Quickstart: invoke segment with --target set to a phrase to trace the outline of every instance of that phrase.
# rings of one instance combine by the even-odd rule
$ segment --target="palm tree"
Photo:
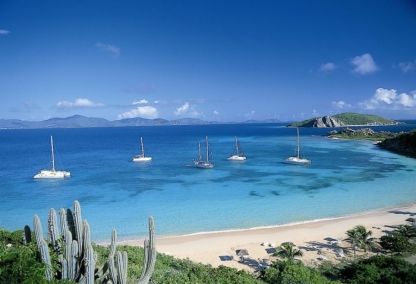
[[[272,255],[280,257],[282,259],[286,260],[290,262],[294,261],[296,257],[301,257],[303,254],[301,250],[297,249],[295,245],[291,242],[285,242],[280,245],[280,246],[276,248],[276,252]]]
[[[345,240],[351,243],[354,254],[354,258],[356,256],[356,252],[357,248],[361,248],[365,251],[374,249],[375,245],[374,237],[370,237],[372,236],[372,231],[370,230],[366,231],[368,230],[364,227],[365,226],[359,225],[349,230],[345,234],[349,237]]]
[[[358,232],[354,229],[347,230],[346,235],[348,236],[347,239],[344,239],[348,242],[351,243],[352,249],[353,249],[354,257],[356,256],[356,250],[359,245],[360,241],[360,236]]]
[[[372,231],[370,230],[367,231],[365,227],[361,225],[355,227],[360,237],[360,241],[359,245],[361,249],[363,249],[366,253],[367,249],[372,250],[375,248],[375,240],[372,236]]]

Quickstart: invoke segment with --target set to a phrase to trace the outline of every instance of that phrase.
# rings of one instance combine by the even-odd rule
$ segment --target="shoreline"
[[[337,249],[342,248],[347,258],[350,245],[342,240],[346,239],[345,232],[357,225],[363,225],[373,231],[373,236],[377,238],[383,234],[383,230],[391,230],[391,226],[405,223],[406,219],[416,214],[416,203],[414,202],[365,211],[337,217],[333,217],[275,225],[249,228],[202,232],[180,235],[162,236],[155,239],[158,252],[167,254],[182,259],[188,258],[193,261],[214,266],[222,265],[252,271],[253,267],[239,262],[234,250],[243,248],[249,250],[249,257],[252,261],[269,260],[274,259],[269,252],[274,246],[286,241],[291,241],[301,248],[304,253],[302,260],[309,265],[316,265],[323,260],[338,261],[342,258],[337,257]],[[143,239],[129,239],[118,241],[119,245],[143,246]],[[337,247],[331,247],[331,243],[328,239],[337,240]],[[233,260],[227,261],[221,260],[221,256],[233,257]],[[109,243],[102,242],[97,244],[105,245]],[[273,247],[267,245],[272,243]]]

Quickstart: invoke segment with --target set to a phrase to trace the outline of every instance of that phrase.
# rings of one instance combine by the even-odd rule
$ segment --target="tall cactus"
[[[52,271],[51,260],[48,246],[45,240],[44,239],[42,227],[40,219],[37,215],[34,215],[34,226],[35,236],[39,252],[40,252],[42,262],[45,264],[46,268],[45,272],[45,276],[47,280],[51,280],[52,278]]]
[[[95,274],[94,275],[95,269],[95,262],[92,245],[90,244],[88,244],[86,248],[84,260],[85,261],[85,265],[86,273],[85,271],[86,284],[94,284]]]
[[[60,265],[60,270],[57,274],[52,271],[51,259],[48,244],[44,238],[41,222],[37,215],[34,216],[34,230],[37,246],[40,253],[42,262],[46,265],[45,279],[51,280],[54,278],[71,280],[77,283],[94,284],[127,284],[128,266],[128,257],[126,252],[118,252],[116,244],[117,240],[117,231],[113,228],[108,258],[103,267],[96,269],[93,247],[91,243],[91,236],[90,227],[87,221],[82,219],[80,205],[78,201],[74,201],[73,210],[60,209],[59,214],[60,223],[58,227],[57,216],[55,209],[50,209],[48,216],[48,227],[49,245],[58,256],[58,261]],[[154,241],[154,221],[151,216],[149,219],[149,237],[144,243],[144,255],[142,275],[138,281],[139,284],[148,284],[154,269],[156,258],[156,253]],[[30,243],[30,228],[26,225],[24,239],[25,243]]]
[[[154,240],[154,221],[153,217],[149,217],[149,239],[144,241],[144,251],[145,255],[144,258],[144,262],[142,274],[138,282],[138,284],[148,284],[153,273],[156,259],[156,252]]]
[[[80,204],[76,199],[73,204],[74,208],[73,214],[74,216],[74,220],[75,234],[74,239],[76,239],[78,243],[78,252],[80,253],[84,250],[82,249],[83,245],[83,227],[81,213],[81,209]],[[80,258],[83,255],[79,255]]]
[[[59,238],[60,238],[58,229],[57,216],[56,212],[54,208],[52,208],[49,210],[48,219],[48,230],[49,240],[54,247],[58,247],[58,242]]]

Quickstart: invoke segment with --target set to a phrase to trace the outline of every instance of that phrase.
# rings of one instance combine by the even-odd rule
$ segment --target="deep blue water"
[[[76,129],[0,130],[0,228],[17,229],[32,223],[33,214],[39,214],[45,224],[48,208],[70,207],[73,200],[78,199],[82,205],[83,215],[90,222],[95,240],[108,239],[114,226],[121,236],[145,235],[147,216],[153,215],[156,220],[158,234],[163,235],[270,225],[335,216],[416,201],[416,160],[380,150],[370,142],[333,140],[323,137],[327,129],[300,129],[303,154],[313,161],[310,167],[294,166],[281,163],[285,158],[295,152],[295,130],[272,124],[257,125],[223,125]],[[58,169],[71,170],[72,177],[67,180],[57,181],[33,180],[32,176],[41,169],[50,167],[49,134],[54,136]],[[205,135],[209,136],[215,167],[211,170],[200,170],[190,166],[197,153],[197,142],[204,139]],[[233,150],[234,136],[238,136],[248,160],[242,163],[230,162],[225,159]],[[151,163],[142,165],[131,162],[131,157],[139,151],[138,141],[141,135],[144,139],[146,151],[154,159]],[[377,128],[396,131],[414,129],[415,124]]]

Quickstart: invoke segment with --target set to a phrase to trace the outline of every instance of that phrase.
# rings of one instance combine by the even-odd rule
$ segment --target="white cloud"
[[[177,108],[175,112],[174,113],[174,114],[180,116],[178,115],[183,115],[187,113],[190,109],[190,104],[187,102],[184,103],[184,104]]]
[[[103,104],[94,102],[86,98],[78,98],[74,100],[76,101],[71,102],[69,101],[60,101],[55,105],[59,108],[82,108],[101,107],[105,105]]]
[[[99,49],[103,51],[107,52],[111,54],[115,57],[119,57],[121,53],[120,48],[114,45],[103,43],[98,42],[95,46]]]
[[[330,72],[336,69],[337,67],[334,63],[330,62],[329,62],[322,64],[320,67],[320,71],[325,72]]]
[[[156,100],[152,103],[157,104],[160,102],[157,100]]]
[[[0,36],[2,36],[10,34],[10,31],[2,29],[0,29]]]
[[[416,107],[416,94],[409,93],[411,94],[404,93],[398,94],[395,89],[390,89],[378,88],[374,93],[373,97],[360,103],[360,106],[366,109],[372,110],[377,109],[391,109],[395,110],[406,109]]]
[[[133,105],[142,104],[148,104],[149,103],[148,100],[144,99],[140,99],[142,100],[135,101],[132,103]]]
[[[378,66],[376,64],[373,58],[370,53],[365,53],[365,54],[358,56],[354,57],[351,61],[351,64],[354,65],[354,72],[361,75],[364,75],[373,73],[378,70]]]
[[[214,110],[213,113],[213,115],[219,115],[219,112],[216,110]]]
[[[338,108],[336,109],[341,109],[350,108],[351,106],[351,104],[349,104],[342,100],[338,101],[334,101],[331,103],[333,107]]]
[[[129,118],[143,117],[141,118],[157,118],[159,115],[158,109],[152,106],[139,106],[131,110],[118,115],[119,120],[120,119]]]
[[[404,73],[413,72],[411,71],[416,71],[416,60],[409,62],[401,62],[399,63],[399,67],[402,71]]]

